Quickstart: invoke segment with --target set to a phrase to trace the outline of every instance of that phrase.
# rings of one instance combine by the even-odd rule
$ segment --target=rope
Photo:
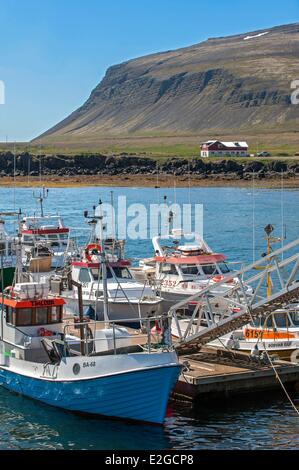
[[[280,384],[291,405],[299,417],[299,411],[296,406],[292,400],[285,387],[270,357],[266,348],[266,344],[264,343],[263,342],[265,352],[271,366],[272,367],[276,377]]]

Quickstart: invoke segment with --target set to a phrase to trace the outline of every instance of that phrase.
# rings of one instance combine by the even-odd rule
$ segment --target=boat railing
[[[0,270],[3,264],[3,268],[10,266],[15,262],[15,255],[13,254],[6,254],[5,250],[3,251],[0,250],[0,258],[1,256],[0,263]]]
[[[12,329],[20,334],[20,337],[18,342],[13,342],[9,341],[6,337],[5,342],[24,350],[28,349],[31,347],[33,335],[30,335],[26,333],[16,326],[11,324],[7,323],[7,327]]]
[[[100,354],[121,354],[131,349],[140,348],[148,353],[152,353],[158,350],[173,350],[171,338],[171,316],[164,314],[165,315],[154,316],[146,318],[139,318],[137,321],[140,327],[138,330],[124,327],[123,325],[136,324],[136,318],[130,318],[113,321],[97,321],[69,322],[65,324],[63,330],[64,352],[66,356],[68,350],[72,349],[71,341],[70,337],[73,338],[76,344],[80,344],[80,350],[82,354],[89,356]],[[96,337],[96,331],[107,331],[109,328],[109,336]],[[99,349],[95,347],[97,343],[103,344],[108,344],[108,348]],[[119,335],[118,332],[126,332],[129,334]],[[79,335],[75,334],[79,330]]]

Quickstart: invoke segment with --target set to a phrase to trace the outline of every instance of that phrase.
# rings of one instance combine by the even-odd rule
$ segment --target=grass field
[[[174,157],[185,158],[191,158],[200,157],[200,143],[211,138],[230,141],[245,140],[249,143],[249,153],[252,154],[263,151],[267,151],[271,153],[271,159],[290,160],[297,160],[295,153],[299,153],[299,132],[281,133],[272,133],[267,134],[251,135],[250,134],[234,135],[216,135],[212,136],[183,134],[178,135],[174,134],[168,135],[163,134],[159,135],[152,134],[136,135],[99,136],[96,138],[84,140],[65,139],[59,142],[44,141],[40,144],[37,140],[31,143],[16,143],[16,153],[18,153],[26,151],[37,155],[41,153],[50,155],[57,154],[63,155],[88,154],[120,155],[125,154],[148,157],[161,160]],[[0,151],[14,150],[14,144],[0,144]],[[233,159],[242,160],[236,157]]]

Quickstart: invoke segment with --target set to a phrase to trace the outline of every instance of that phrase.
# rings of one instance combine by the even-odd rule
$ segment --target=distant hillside
[[[290,103],[291,81],[299,78],[299,23],[239,35],[221,38],[213,38],[193,46],[138,58],[109,68],[103,80],[92,92],[88,100],[68,117],[41,136],[42,141],[47,142],[95,139],[97,136],[112,135],[174,133],[197,133],[211,135],[215,132],[232,133],[234,129],[245,132],[274,130],[291,132],[299,129],[299,105],[295,106]]]

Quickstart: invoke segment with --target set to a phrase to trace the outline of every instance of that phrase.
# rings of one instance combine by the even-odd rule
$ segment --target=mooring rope
[[[274,373],[281,386],[291,405],[299,417],[299,411],[288,393],[277,371],[268,353],[265,343],[263,343],[265,352],[269,361],[270,364],[273,369]]]

